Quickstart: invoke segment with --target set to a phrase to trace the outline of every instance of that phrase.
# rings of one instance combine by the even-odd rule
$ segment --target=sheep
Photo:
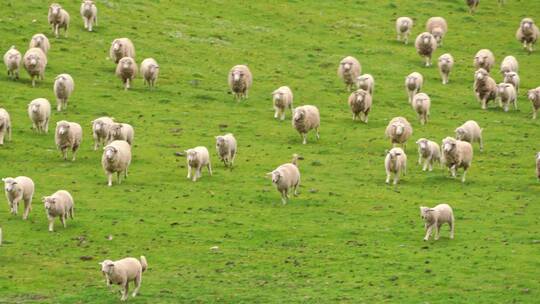
[[[473,155],[473,150],[472,146],[469,142],[458,140],[454,138],[450,137],[446,137],[442,142],[442,161],[449,169],[451,173],[452,177],[456,178],[456,173],[457,169],[461,168],[465,169],[464,170],[462,178],[462,183],[466,182],[466,174],[472,163]]]
[[[230,91],[233,93],[233,97],[238,101],[248,98],[248,92],[252,85],[253,79],[250,69],[245,65],[235,65],[230,69],[228,76],[228,83]]]
[[[37,77],[42,80],[44,80],[44,76],[47,63],[47,57],[40,48],[30,48],[25,54],[23,58],[23,65],[26,70],[31,78],[32,82],[32,87],[35,87],[35,78]]]
[[[57,147],[61,152],[64,160],[67,160],[68,149],[72,151],[72,161],[76,161],[76,153],[82,142],[82,138],[83,134],[81,126],[77,123],[62,120],[57,122],[55,134],[55,143]]]
[[[476,121],[470,120],[455,129],[456,139],[458,140],[465,141],[471,143],[478,142],[480,147],[480,151],[483,152],[483,141],[482,134],[483,130]]]
[[[537,113],[539,108],[540,110],[540,87],[535,88],[537,89],[532,89],[528,91],[528,99],[531,101],[533,109],[533,115],[532,119],[536,119],[537,117]]]
[[[466,0],[466,2],[469,7],[469,12],[470,14],[474,14],[479,4],[479,0]]]
[[[501,83],[497,85],[497,95],[499,98],[500,102],[500,106],[505,110],[503,111],[508,112],[509,108],[509,104],[512,103],[514,107],[514,110],[517,110],[517,95],[515,87],[512,84],[508,83]]]
[[[423,138],[421,138],[416,141],[416,143],[418,146],[418,153],[419,155],[418,164],[423,166],[422,170],[425,171],[428,169],[431,171],[433,170],[433,163],[436,162],[441,163],[441,157],[440,146],[436,142]]]
[[[22,56],[20,52],[17,50],[15,46],[11,46],[9,50],[5,53],[3,58],[7,71],[7,75],[13,80],[19,79],[19,72],[21,61]]]
[[[109,55],[110,59],[113,60],[115,64],[118,64],[120,60],[125,57],[130,57],[135,59],[135,49],[133,44],[129,38],[116,38],[111,44]]]
[[[521,22],[519,27],[516,33],[516,39],[523,44],[523,48],[527,50],[529,54],[533,52],[533,47],[540,35],[540,31],[531,18],[524,18]]]
[[[128,142],[121,140],[115,140],[103,148],[104,150],[102,157],[102,166],[107,176],[108,180],[108,186],[111,187],[112,185],[112,175],[117,172],[117,180],[118,184],[121,184],[121,175],[123,172],[124,178],[128,178],[128,170],[131,163],[131,147]]]
[[[125,57],[119,60],[116,71],[116,75],[121,79],[123,84],[124,84],[124,88],[126,91],[131,87],[130,85],[133,80],[136,76],[138,71],[137,65],[133,58],[129,57]]]
[[[386,184],[389,184],[392,173],[394,176],[393,183],[394,187],[399,181],[401,174],[405,175],[407,171],[407,157],[403,149],[399,148],[394,148],[387,152],[385,159],[385,168],[387,177],[386,178]]]
[[[105,260],[99,264],[106,281],[107,286],[111,291],[113,283],[121,286],[121,300],[123,301],[127,300],[128,296],[129,282],[134,281],[135,289],[131,296],[135,297],[136,296],[141,286],[142,278],[142,273],[147,270],[148,266],[145,256],[141,256],[140,260],[130,257],[122,259],[117,261]]]
[[[292,112],[293,102],[293,94],[291,90],[288,86],[283,86],[272,92],[273,106],[275,111],[274,116],[275,119],[280,118],[282,122],[285,118],[285,111],[288,107]]]
[[[426,232],[424,239],[424,241],[428,241],[432,233],[433,229],[435,229],[435,235],[434,239],[437,240],[439,239],[439,234],[441,226],[446,223],[450,226],[450,239],[454,239],[454,234],[455,222],[452,208],[447,204],[440,204],[432,208],[420,206],[421,216],[425,223],[424,227]]]
[[[503,60],[501,64],[500,71],[503,76],[507,73],[510,72],[515,72],[517,73],[519,69],[519,65],[517,59],[513,56],[506,56]]]
[[[485,69],[481,68],[475,72],[474,90],[478,101],[481,105],[481,108],[485,110],[489,101],[496,99],[497,93],[497,86],[495,80],[489,76],[489,73]]]
[[[538,152],[536,156],[536,170],[537,176],[540,182],[540,152]]]
[[[132,146],[133,144],[134,135],[134,131],[133,127],[129,124],[123,123],[111,123],[113,124],[109,125],[107,139],[107,143],[110,143],[115,140],[123,140],[127,142]]]
[[[21,200],[24,201],[24,207],[23,220],[27,219],[30,211],[32,210],[31,206],[35,188],[34,183],[30,178],[23,176],[19,176],[15,178],[10,177],[2,178],[5,185],[5,191],[6,197],[10,206],[10,210],[11,214],[16,215],[18,214],[18,205]]]
[[[414,25],[414,23],[412,19],[408,17],[399,17],[396,21],[397,41],[401,41],[403,39],[404,43],[408,45],[408,39],[411,31]]]
[[[32,129],[40,133],[48,133],[48,126],[50,118],[51,111],[51,107],[49,101],[43,98],[38,98],[31,101],[28,105],[28,114],[32,122]]]
[[[428,121],[428,117],[430,116],[430,112],[431,100],[429,96],[427,94],[423,93],[419,93],[414,96],[412,104],[412,107],[418,115],[421,125],[425,125]]]
[[[480,49],[476,54],[473,61],[475,69],[481,69],[481,68],[485,70],[489,73],[491,69],[495,63],[495,57],[491,51],[487,49]]]
[[[405,151],[406,145],[406,141],[409,139],[413,132],[412,126],[410,124],[404,117],[394,117],[389,123],[386,129],[385,133],[386,137],[391,139],[391,142],[394,148],[398,144],[402,144]]]
[[[187,162],[188,171],[187,178],[193,180],[191,181],[196,182],[198,178],[202,177],[202,167],[206,166],[208,170],[210,176],[212,176],[212,171],[209,153],[206,147],[199,146],[194,148],[185,151]],[[192,170],[195,170],[194,174],[192,174]]]
[[[266,174],[272,177],[272,182],[275,186],[277,190],[281,195],[281,200],[283,205],[287,204],[289,197],[289,192],[292,188],[294,196],[298,196],[298,188],[300,185],[300,181],[301,175],[298,166],[298,160],[302,160],[304,158],[297,154],[293,154],[293,158],[291,162],[281,165],[272,171]]]
[[[101,117],[92,121],[92,127],[94,143],[94,151],[96,151],[100,146],[104,146],[108,141],[109,132],[110,128],[114,123],[113,118],[107,117]]]
[[[228,167],[232,169],[236,155],[237,151],[237,142],[233,134],[229,133],[228,134],[217,136],[215,137],[216,141],[216,147],[217,153],[220,159],[226,167]]]
[[[427,32],[431,33],[436,40],[439,47],[443,45],[443,39],[446,34],[448,30],[448,28],[447,23],[445,19],[441,17],[432,17],[427,21],[426,26],[426,32]]]
[[[415,45],[417,52],[420,56],[425,58],[425,66],[429,68],[432,64],[431,61],[432,55],[436,50],[438,46],[436,38],[432,34],[428,32],[424,32],[417,36],[415,41]]]
[[[318,108],[314,106],[310,105],[305,105],[295,108],[293,111],[293,115],[292,124],[293,126],[303,138],[303,144],[307,144],[307,134],[310,130],[315,129],[317,141],[320,139],[319,128],[320,130],[320,116]]]
[[[520,78],[517,72],[508,72],[506,73],[505,73],[503,82],[506,83],[512,84],[514,87],[517,95],[519,92],[520,82]]]
[[[60,74],[55,78],[54,89],[54,93],[56,97],[57,101],[57,111],[67,110],[68,100],[72,93],[75,87],[74,81],[72,77],[68,74]]]
[[[357,89],[362,89],[369,92],[370,95],[373,96],[374,89],[375,85],[375,81],[373,76],[370,74],[364,74],[357,77],[356,82]]]
[[[8,140],[11,141],[12,133],[12,129],[10,116],[8,112],[3,108],[0,108],[0,145],[4,145],[4,139],[7,133]]]
[[[59,29],[64,29],[64,36],[67,37],[67,33],[69,26],[70,20],[70,16],[68,12],[62,8],[62,6],[56,3],[50,4],[48,15],[48,22],[51,26],[56,38],[60,37],[59,36]]]
[[[348,102],[351,109],[353,122],[359,118],[362,122],[367,123],[368,121],[368,116],[371,109],[372,101],[372,97],[369,92],[362,89],[358,89],[358,90],[352,93],[349,97]]]
[[[40,48],[47,56],[49,49],[50,51],[50,43],[48,39],[44,34],[40,33],[33,35],[29,43],[29,48]]]
[[[454,63],[454,59],[452,55],[448,53],[441,55],[438,59],[438,66],[442,81],[442,84],[448,84],[449,80],[449,75],[452,70]]]
[[[417,72],[413,72],[406,77],[405,82],[405,86],[407,91],[409,104],[410,103],[411,105],[414,95],[415,95],[420,92],[421,88],[422,90],[424,80],[422,75],[421,74]]]
[[[352,90],[354,83],[359,75],[361,75],[361,65],[359,61],[355,58],[351,56],[347,56],[341,60],[337,72],[338,76],[342,79],[346,86],[346,88],[349,92]]]
[[[152,90],[154,88],[159,75],[159,71],[160,67],[154,58],[148,58],[143,60],[140,66],[140,70],[144,80],[144,84],[149,86]]]
[[[93,27],[95,23],[96,27],[98,25],[97,20],[97,15],[98,11],[96,6],[94,2],[90,0],[85,0],[81,3],[80,12],[82,19],[83,17],[84,24],[84,28],[91,32],[93,31]]]
[[[49,224],[48,228],[49,232],[54,232],[54,221],[55,217],[59,217],[62,224],[65,229],[67,227],[66,222],[68,215],[73,221],[74,217],[74,202],[73,198],[69,192],[64,190],[60,190],[49,196],[45,196],[42,198],[48,218]]]

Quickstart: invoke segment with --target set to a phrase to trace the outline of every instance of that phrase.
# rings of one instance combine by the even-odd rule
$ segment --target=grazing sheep
[[[405,175],[407,170],[407,157],[403,149],[399,148],[392,148],[387,154],[385,158],[386,179],[386,183],[389,184],[392,173],[394,176],[393,185],[397,185],[399,181],[401,174]]]
[[[439,239],[439,234],[441,226],[446,223],[450,226],[450,239],[454,239],[454,232],[455,222],[452,208],[447,204],[440,204],[432,208],[426,207],[420,207],[421,216],[425,223],[425,228],[426,234],[423,241],[428,241],[432,233],[433,229],[435,229],[435,235],[434,239],[437,240]]]
[[[481,68],[475,72],[474,90],[478,101],[481,105],[481,109],[487,109],[488,102],[496,99],[497,93],[497,86],[495,80],[489,76],[489,73],[484,69]]]
[[[411,105],[414,95],[415,95],[420,92],[421,88],[422,90],[424,80],[422,75],[421,74],[417,72],[413,72],[406,77],[405,82],[405,86],[407,91],[409,104],[410,103]]]
[[[11,121],[9,113],[3,108],[0,108],[0,145],[4,145],[4,139],[7,133],[8,140],[11,141],[12,132]]]
[[[58,122],[55,133],[55,143],[57,147],[62,153],[64,160],[67,160],[67,156],[68,150],[72,150],[72,161],[76,161],[76,153],[81,144],[83,134],[81,126],[79,124],[63,120]]]
[[[423,138],[421,138],[415,142],[418,146],[418,152],[419,156],[418,163],[421,166],[423,162],[423,171],[426,171],[428,168],[431,172],[433,169],[433,163],[436,162],[441,163],[441,157],[440,146],[436,142]]]
[[[16,215],[18,214],[18,205],[21,200],[24,201],[24,207],[23,220],[27,219],[30,211],[35,187],[33,181],[29,178],[24,176],[20,176],[15,178],[10,177],[2,178],[5,185],[5,191],[6,197],[10,206],[10,210],[11,214]]]
[[[372,75],[370,74],[364,74],[357,77],[356,82],[357,89],[362,89],[369,92],[370,95],[373,96],[374,89],[375,85],[375,81]]]
[[[129,57],[135,59],[135,49],[133,44],[130,39],[126,38],[117,38],[111,43],[111,47],[109,52],[109,56],[117,65],[121,59],[125,57]]]
[[[293,94],[290,88],[286,86],[282,86],[276,90],[272,94],[273,102],[273,106],[275,111],[274,118],[279,118],[283,121],[285,118],[285,111],[288,107],[292,112],[293,102]]]
[[[28,115],[32,122],[32,129],[40,133],[48,133],[48,126],[50,118],[51,111],[51,107],[49,101],[43,98],[37,98],[28,104]]]
[[[121,79],[123,84],[126,91],[131,87],[130,85],[133,80],[136,76],[138,71],[137,65],[133,58],[129,57],[125,57],[119,60],[116,71],[116,75]]]
[[[419,93],[415,95],[413,99],[412,106],[415,111],[418,115],[421,125],[423,125],[427,123],[428,122],[428,118],[430,115],[431,98],[426,94],[424,93]]]
[[[438,65],[440,74],[442,79],[442,83],[444,84],[448,84],[449,80],[449,75],[452,70],[454,63],[454,59],[452,55],[448,53],[441,55],[438,59]]]
[[[104,151],[102,157],[102,166],[108,178],[108,186],[111,187],[112,185],[112,175],[117,172],[117,180],[118,184],[121,184],[121,175],[123,172],[124,178],[128,178],[128,172],[129,166],[131,162],[131,147],[128,142],[121,140],[115,140],[104,147]]]
[[[415,43],[416,50],[419,55],[425,58],[425,66],[428,67],[432,65],[431,61],[432,55],[436,50],[438,46],[436,38],[428,32],[424,32],[417,36]]]
[[[123,140],[127,142],[132,146],[133,144],[134,135],[134,131],[133,127],[129,124],[123,123],[111,123],[108,128],[107,143],[110,143],[116,140]]]
[[[113,118],[107,117],[101,117],[91,121],[92,125],[94,144],[94,151],[96,151],[100,145],[103,146],[108,143],[107,139],[108,139],[110,127],[114,124]]]
[[[412,19],[408,17],[399,17],[396,21],[397,41],[401,41],[403,39],[404,43],[408,45],[408,39],[411,31],[414,25],[414,23]]]
[[[509,108],[509,104],[512,103],[514,107],[514,110],[517,110],[517,95],[515,87],[512,84],[508,83],[501,83],[497,85],[497,96],[499,97],[500,101],[500,105],[505,110],[503,111],[508,112]]]
[[[487,49],[480,49],[476,54],[473,61],[474,65],[474,66],[477,70],[481,68],[485,70],[489,73],[491,69],[495,63],[495,57],[491,51]]]
[[[503,60],[501,64],[500,70],[502,75],[504,76],[506,73],[511,72],[515,72],[517,73],[519,69],[519,65],[517,59],[513,56],[506,56]]]
[[[60,190],[49,196],[44,196],[42,200],[44,204],[48,219],[49,223],[49,232],[54,232],[54,221],[55,217],[59,217],[62,224],[65,229],[67,227],[66,222],[68,215],[72,220],[74,217],[74,202],[73,198],[69,192],[64,190]]]
[[[517,72],[509,72],[505,73],[503,82],[506,83],[512,84],[514,87],[516,91],[516,95],[519,91],[520,83],[520,78]]]
[[[536,168],[537,176],[540,182],[540,152],[538,152],[536,156]]]
[[[116,284],[121,286],[121,300],[123,301],[127,300],[128,296],[129,283],[134,280],[135,289],[132,295],[134,297],[136,296],[141,286],[142,278],[142,273],[146,271],[148,267],[147,261],[145,257],[141,255],[140,261],[135,258],[129,257],[117,261],[105,260],[99,264],[102,266],[101,270],[106,280],[107,287],[112,291],[112,285]]]
[[[426,26],[426,31],[432,34],[435,39],[436,39],[438,46],[442,46],[443,44],[443,39],[446,34],[448,30],[448,28],[447,23],[445,19],[441,17],[432,17],[427,21]]]
[[[412,126],[410,124],[404,117],[394,117],[389,123],[386,129],[385,133],[386,137],[391,139],[391,142],[394,148],[398,144],[402,144],[405,151],[406,145],[406,141],[409,139],[413,132]]]
[[[300,172],[298,168],[298,160],[302,160],[303,158],[297,154],[293,154],[293,158],[291,163],[287,163],[280,166],[271,172],[267,173],[268,176],[271,176],[272,182],[276,187],[277,191],[281,193],[281,199],[283,205],[287,204],[289,197],[288,193],[292,188],[294,196],[298,196],[298,188],[300,185]]]
[[[238,101],[242,99],[248,99],[248,92],[252,85],[253,78],[250,69],[245,65],[236,65],[231,68],[228,75],[228,84],[230,89],[233,94],[234,98]]]
[[[348,91],[351,91],[355,82],[357,78],[361,73],[361,65],[359,61],[355,58],[351,56],[347,56],[341,60],[337,72],[338,76],[342,79],[345,84]]]
[[[199,146],[194,148],[186,150],[185,152],[187,160],[188,171],[187,178],[192,180],[194,183],[198,178],[202,177],[202,167],[206,166],[208,170],[210,176],[212,176],[212,172],[210,158],[207,148],[202,146]],[[196,171],[194,173],[192,176],[192,169]]]
[[[215,137],[216,141],[216,149],[219,157],[226,167],[232,168],[236,156],[237,148],[237,142],[233,134],[229,133],[228,134],[217,136]]]
[[[458,168],[463,168],[464,170],[462,178],[462,182],[465,182],[466,178],[466,174],[471,165],[473,157],[473,150],[472,145],[468,142],[455,139],[451,137],[446,137],[442,142],[442,161],[449,169],[451,173],[452,177],[456,178],[456,172]]]
[[[516,39],[523,44],[523,48],[527,50],[529,54],[532,53],[534,44],[536,43],[540,35],[540,31],[531,18],[524,18],[521,22],[519,27],[516,33]]]
[[[479,4],[479,0],[466,0],[467,5],[469,6],[469,10],[470,14],[474,14]]]
[[[540,87],[535,88],[537,89],[532,89],[528,91],[528,99],[531,101],[533,109],[533,119],[536,119],[537,117],[537,113],[539,108],[540,110]]]
[[[29,48],[39,48],[43,51],[45,55],[47,55],[49,50],[50,50],[50,43],[48,39],[44,34],[40,33],[34,35],[31,39],[29,44]]]
[[[22,55],[21,54],[15,47],[16,46],[11,46],[9,50],[5,53],[3,59],[7,70],[7,74],[12,80],[19,79],[19,72]]]
[[[72,93],[75,87],[73,78],[68,74],[59,74],[55,79],[54,87],[54,91],[57,101],[57,111],[66,110],[67,108],[68,100]]]
[[[94,23],[97,27],[97,12],[98,14],[97,8],[94,2],[90,0],[85,0],[81,3],[80,12],[82,19],[83,17],[84,24],[84,28],[91,32],[93,29]]]
[[[310,105],[306,105],[295,108],[293,112],[292,126],[299,132],[303,139],[303,144],[307,144],[307,134],[310,130],[315,129],[317,141],[320,137],[319,133],[320,123],[320,116],[318,108],[314,106]]]
[[[458,140],[465,141],[471,143],[478,142],[480,147],[480,151],[483,151],[483,142],[482,135],[483,129],[479,126],[477,122],[473,120],[467,121],[455,130],[456,138]]]
[[[69,26],[70,20],[70,16],[67,11],[62,8],[62,6],[56,3],[50,4],[48,15],[48,22],[51,26],[56,38],[60,37],[59,36],[59,29],[64,29],[64,34],[67,38],[67,33]]]
[[[159,71],[160,67],[154,58],[147,58],[142,61],[140,68],[140,70],[144,80],[144,84],[149,86],[150,88],[154,88],[159,75]]]
[[[352,93],[349,97],[348,102],[351,109],[353,122],[359,118],[362,122],[367,123],[368,121],[368,116],[371,109],[372,101],[372,97],[369,92],[362,89],[358,89],[358,90]]]
[[[44,80],[44,75],[47,63],[47,58],[45,54],[40,48],[30,48],[25,54],[23,58],[23,65],[31,78],[32,82],[32,87],[35,87],[35,78],[37,77],[42,80]]]

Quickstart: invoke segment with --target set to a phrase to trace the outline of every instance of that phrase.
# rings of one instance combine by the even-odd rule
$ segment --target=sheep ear
[[[273,172],[270,172],[266,173],[266,176],[270,176],[274,173]]]
[[[5,182],[7,180],[4,178],[2,178],[2,182]]]
[[[427,209],[428,213],[429,212],[435,211],[435,209],[431,208]]]

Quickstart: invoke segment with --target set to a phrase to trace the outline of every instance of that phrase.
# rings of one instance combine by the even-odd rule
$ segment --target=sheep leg
[[[397,41],[401,41],[401,36],[399,33],[397,36]]]
[[[130,87],[130,79],[128,79],[130,78],[126,79],[125,86],[125,90],[128,90]]]
[[[63,157],[64,160],[67,160],[67,148],[62,148],[61,150]]]
[[[122,285],[122,294],[121,301],[126,301],[128,297],[129,287],[129,280],[128,282],[126,278],[126,280]]]
[[[456,178],[456,166],[454,163],[454,165],[450,167],[451,174],[453,178]]]
[[[35,76],[32,76],[32,87],[35,87]]]
[[[72,161],[75,161],[76,159],[76,154],[78,150],[79,146],[78,145],[74,145],[72,148]]]
[[[484,148],[483,144],[483,140],[481,136],[480,136],[479,140],[480,150],[482,153]]]
[[[64,214],[60,216],[60,220],[64,228],[66,228],[67,227],[66,222],[67,218],[67,214],[65,212]]]
[[[209,161],[207,165],[208,171],[210,176],[212,176],[212,171],[211,164]]]
[[[424,238],[424,241],[428,241],[430,236],[432,232],[433,225],[429,225],[431,226],[427,227],[426,232],[426,234]]]
[[[4,143],[4,132],[0,132],[0,145],[3,145]]]
[[[303,143],[304,144],[308,143],[307,142],[307,138],[306,140],[307,134],[306,133],[302,133]]]
[[[188,165],[188,170],[187,179],[190,179],[191,177],[191,170],[192,170],[191,166]]]
[[[91,19],[88,21],[88,31],[91,32],[93,31],[93,23]]]
[[[463,184],[466,180],[466,176],[467,170],[469,168],[464,168],[464,171],[462,176],[462,180],[461,180]]]
[[[400,176],[399,172],[394,174],[394,179],[393,184],[394,186],[398,184],[399,180],[399,176]]]
[[[112,173],[110,172],[107,173],[108,181],[108,186],[111,187],[112,185]]]
[[[84,19],[84,28],[87,29],[88,29],[88,20],[85,16],[83,19]]]
[[[57,39],[59,36],[59,24],[55,24],[54,26],[54,30],[55,36]]]
[[[25,200],[24,201],[24,207],[25,207],[23,215],[23,220],[26,220],[28,217],[29,213],[31,209],[31,199],[27,199]]]
[[[47,118],[44,123],[45,129],[45,133],[49,133],[48,132],[49,118]]]
[[[533,118],[531,119],[536,119],[537,117],[537,110],[533,105]]]
[[[118,184],[121,184],[121,172],[120,171],[115,173],[117,173],[117,180]]]
[[[136,297],[141,286],[142,278],[142,274],[139,272],[137,276],[136,276],[134,281],[135,287],[135,288],[132,294],[132,297]]]
[[[317,128],[319,127],[315,128],[316,133],[316,137],[318,141],[320,138],[319,128]]]
[[[432,156],[430,156],[429,160],[428,158],[429,169],[430,173],[433,169],[433,163],[434,161]]]
[[[287,204],[287,199],[288,199],[287,195],[287,191],[286,190],[282,190],[284,191],[281,191],[281,195],[282,203],[283,205]]]
[[[428,158],[424,160],[424,162],[423,166],[422,171],[426,171],[428,166],[428,162],[430,161],[430,157],[428,157]]]
[[[452,219],[453,220],[449,222],[450,230],[450,239],[454,239],[454,229],[455,223],[454,225],[454,220]]]
[[[441,225],[440,223],[436,223],[436,225],[435,238],[433,239],[438,240],[440,237],[440,229]]]
[[[481,102],[481,106],[483,110],[486,110],[487,108],[487,98],[482,98]]]
[[[386,173],[387,173],[387,177],[385,183],[388,184],[389,184],[391,176],[391,174],[388,170]]]
[[[50,216],[48,216],[49,226],[48,230],[50,231],[48,232],[53,232],[54,230],[54,217]]]

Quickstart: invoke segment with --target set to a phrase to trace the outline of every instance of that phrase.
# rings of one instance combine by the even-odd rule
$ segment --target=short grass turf
[[[128,300],[133,303],[536,303],[540,295],[539,183],[535,176],[534,157],[539,148],[539,121],[532,121],[526,90],[539,85],[540,49],[528,56],[514,37],[521,18],[540,16],[538,1],[510,1],[500,9],[495,0],[482,2],[476,15],[469,15],[463,0],[431,1],[98,1],[99,23],[92,34],[84,31],[77,1],[63,1],[72,18],[69,38],[54,39],[47,24],[47,4],[43,1],[5,1],[2,5],[0,44],[2,51],[15,44],[24,53],[33,33],[47,33],[52,43],[45,80],[32,89],[26,72],[21,71],[21,81],[12,82],[4,74],[0,79],[0,104],[12,114],[13,140],[0,148],[0,176],[28,175],[37,183],[33,209],[27,222],[10,215],[6,204],[0,217],[5,243],[0,249],[0,303],[117,303],[120,295],[107,292],[98,261],[145,255],[149,264],[139,297]],[[416,163],[415,139],[425,137],[439,141],[468,119],[475,119],[484,129],[486,151],[480,154],[476,143],[474,162],[464,185],[440,169],[425,174]],[[498,65],[505,55],[518,57],[522,82],[518,111],[481,110],[472,92],[472,57],[482,47],[494,51]],[[92,151],[91,120],[104,114],[134,125],[136,132],[130,176],[125,183],[108,188],[100,162],[101,152]],[[394,20],[405,15],[415,18],[412,42],[430,16],[443,16],[449,21],[449,33],[434,58],[450,51],[457,61],[448,86],[441,85],[436,67],[424,68],[413,46],[396,42]],[[162,67],[157,90],[145,89],[139,77],[130,92],[124,92],[107,57],[111,40],[127,36],[136,44],[137,61],[154,56]],[[351,54],[361,61],[364,72],[373,74],[376,80],[373,108],[368,125],[352,121],[345,88],[335,74],[340,59]],[[289,121],[274,121],[270,93],[280,85],[289,85],[295,94],[295,105],[312,104],[320,108],[322,121],[320,142],[311,134],[305,146]],[[385,185],[384,156],[390,145],[383,132],[390,118],[401,115],[411,120],[415,132],[408,145],[409,171],[397,188]],[[55,75],[65,72],[72,74],[77,85],[66,112],[53,113],[49,135],[33,134],[25,108],[33,98],[46,97],[55,105],[52,87]],[[265,173],[290,160],[292,153],[303,154],[301,194],[284,207]],[[449,241],[447,225],[440,240],[426,242],[418,206],[451,203],[456,217],[456,238]],[[70,191],[75,198],[76,216],[64,230],[57,220],[55,233],[49,233],[41,197],[62,188]],[[62,161],[52,139],[55,122],[64,119],[77,122],[84,127],[84,138],[77,162]],[[406,99],[404,77],[415,70],[425,75],[425,90],[432,98],[431,122],[421,127]],[[194,183],[186,179],[185,159],[174,154],[200,144],[210,148],[215,173]],[[248,100],[237,104],[227,90],[227,73],[234,64],[249,64],[255,80]],[[235,170],[226,170],[215,154],[214,135],[232,131],[240,144]],[[493,76],[501,82],[496,66]]]

